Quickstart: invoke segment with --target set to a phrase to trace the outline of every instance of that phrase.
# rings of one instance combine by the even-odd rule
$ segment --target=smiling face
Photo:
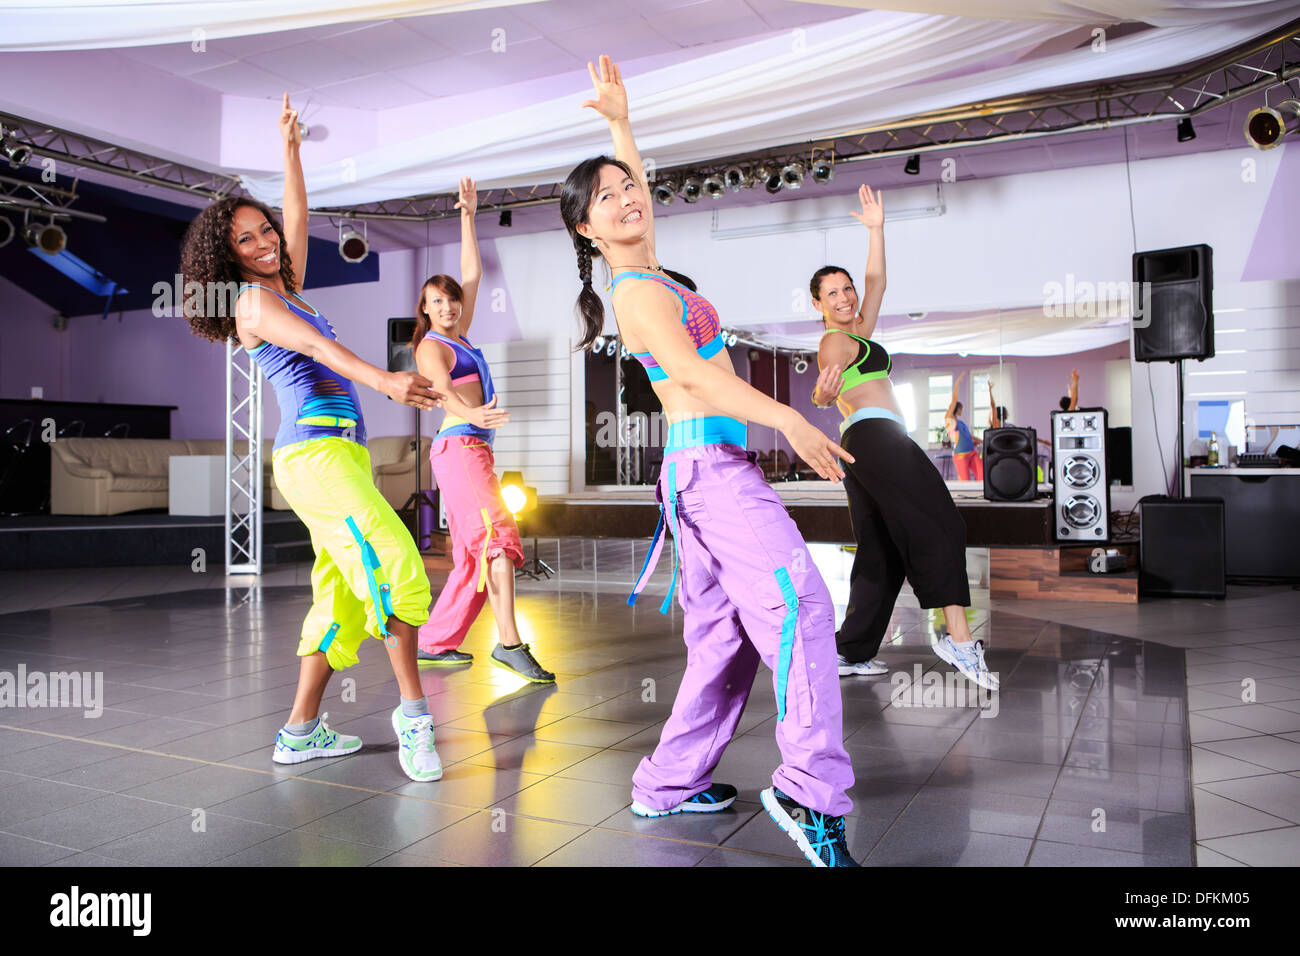
[[[230,240],[238,268],[245,279],[255,282],[273,280],[280,275],[280,241],[277,232],[261,211],[252,206],[240,205],[232,215]]]
[[[842,324],[852,322],[857,313],[859,305],[857,293],[849,274],[842,272],[835,272],[822,277],[820,281],[820,296],[814,300],[814,307],[818,308],[826,319]]]
[[[437,285],[428,285],[424,291],[423,308],[431,323],[432,328],[449,337],[453,337],[462,313],[462,304]]]
[[[586,238],[596,240],[600,247],[638,242],[644,238],[649,228],[646,193],[634,179],[618,166],[608,164],[602,167],[597,185],[587,209],[587,222],[577,225],[577,231]]]

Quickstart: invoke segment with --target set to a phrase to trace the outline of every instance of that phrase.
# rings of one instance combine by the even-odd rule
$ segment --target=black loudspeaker
[[[1036,431],[1032,428],[1006,427],[986,430],[983,437],[983,454],[984,474],[983,497],[991,501],[1031,501],[1037,496],[1037,452]]]
[[[1056,541],[1106,542],[1109,537],[1110,492],[1107,465],[1107,411],[1100,408],[1081,408],[1070,411],[1052,411],[1053,487],[1053,507]]]
[[[1122,427],[1108,427],[1106,431],[1106,465],[1109,481],[1124,486],[1133,486],[1132,459],[1132,429],[1129,425]]]
[[[1160,495],[1140,502],[1140,559],[1139,592],[1142,596],[1226,597],[1225,534],[1225,508],[1221,498],[1167,499]]]
[[[416,328],[416,320],[412,318],[388,318],[387,323],[387,370],[391,372],[411,372],[418,371],[410,344]]]
[[[1201,244],[1171,249],[1134,253],[1133,265],[1134,300],[1142,302],[1143,318],[1135,317],[1134,336],[1134,359],[1143,362],[1186,359],[1204,360],[1215,355],[1212,297],[1212,249],[1207,245]]]

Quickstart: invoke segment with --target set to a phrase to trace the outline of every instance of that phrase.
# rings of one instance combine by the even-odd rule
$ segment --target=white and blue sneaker
[[[772,819],[790,838],[814,867],[860,867],[847,850],[843,817],[828,816],[798,803],[779,789],[772,787],[761,791],[760,799]]]
[[[393,711],[392,722],[399,744],[399,760],[405,775],[418,782],[431,782],[440,779],[443,774],[443,769],[434,745],[433,718],[427,714],[412,718],[404,715],[400,705]]]
[[[273,761],[282,764],[297,764],[311,759],[344,756],[355,752],[361,748],[362,742],[359,737],[339,734],[327,726],[328,713],[321,715],[313,732],[305,735],[295,735],[282,728],[277,734],[272,757]]]
[[[686,812],[691,813],[712,813],[724,810],[733,804],[738,794],[735,787],[725,784],[713,784],[706,790],[691,796],[674,807],[666,810],[657,810],[646,806],[638,801],[634,801],[631,805],[632,812],[643,817],[659,817]]]
[[[954,667],[969,680],[986,689],[995,691],[1000,689],[998,676],[988,670],[984,657],[984,645],[982,640],[960,643],[954,642],[949,634],[944,634],[933,646],[935,653],[942,659]]]
[[[851,663],[843,656],[838,655],[838,673],[840,677],[851,676],[880,676],[888,673],[888,666],[878,659]]]

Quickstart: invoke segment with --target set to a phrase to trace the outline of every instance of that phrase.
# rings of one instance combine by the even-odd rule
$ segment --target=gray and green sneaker
[[[277,734],[273,752],[273,761],[282,764],[294,764],[317,758],[339,757],[353,753],[361,748],[362,742],[359,737],[343,735],[332,730],[327,723],[328,713],[322,715],[312,733],[301,736],[295,735],[282,728]]]
[[[441,762],[434,746],[433,718],[427,714],[412,718],[404,716],[400,704],[393,713],[392,722],[399,744],[399,760],[405,775],[418,782],[431,782],[440,779],[443,773]]]
[[[555,675],[541,667],[529,650],[529,645],[524,643],[508,648],[498,642],[491,653],[491,659],[493,663],[534,683],[555,683]]]

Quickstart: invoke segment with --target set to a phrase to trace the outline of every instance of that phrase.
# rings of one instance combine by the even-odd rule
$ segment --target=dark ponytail
[[[595,291],[592,282],[592,258],[600,254],[589,239],[577,232],[577,226],[588,222],[588,210],[599,184],[601,170],[608,165],[616,166],[629,176],[633,176],[631,169],[623,162],[607,156],[599,156],[585,161],[577,166],[568,176],[563,187],[561,199],[562,218],[574,244],[582,289],[578,296],[576,306],[583,328],[576,350],[586,349],[603,330],[605,315],[603,302]]]

